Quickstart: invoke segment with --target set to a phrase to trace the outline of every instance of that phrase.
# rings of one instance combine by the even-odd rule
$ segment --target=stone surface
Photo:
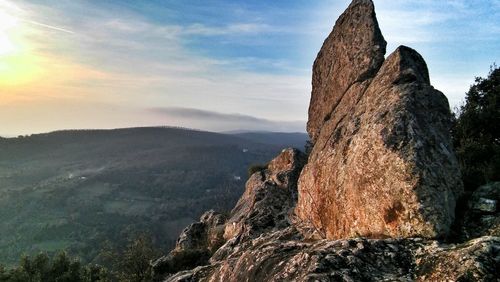
[[[500,239],[496,237],[484,237],[459,245],[440,245],[437,241],[418,239],[351,239],[331,241],[326,240],[312,241],[303,241],[301,235],[292,226],[239,244],[231,249],[230,253],[225,259],[212,261],[210,265],[202,266],[188,271],[184,271],[168,277],[165,281],[325,281],[497,281],[500,267]]]
[[[384,48],[380,48],[383,41],[377,26],[371,1],[354,1],[341,17],[323,46],[313,67],[313,88],[311,100],[309,133],[314,142],[312,151],[299,179],[299,199],[296,212],[301,219],[313,226],[326,238],[335,239],[362,236],[375,238],[420,236],[431,238],[446,236],[454,219],[455,202],[463,190],[458,164],[453,152],[449,132],[451,125],[451,115],[446,97],[430,85],[426,63],[418,53],[410,48],[401,46],[384,61],[379,53],[374,54],[372,50],[379,50],[383,55]],[[322,124],[316,123],[318,113],[323,116],[323,111],[314,106],[319,98],[324,109],[331,106],[332,110]],[[346,60],[338,60],[345,57],[354,58],[363,57],[372,58],[371,63],[353,64]],[[360,18],[371,23],[358,26],[353,33],[349,21],[358,22]],[[329,61],[333,67],[326,80],[324,70]],[[351,37],[358,37],[367,44],[356,45]],[[362,78],[348,75],[356,70],[363,72]],[[375,40],[363,40],[366,36],[379,39]],[[364,70],[370,65],[369,71]]]
[[[232,226],[233,221],[243,228],[229,236],[227,242],[217,250],[205,264],[194,268],[167,275],[163,281],[332,281],[496,281],[500,274],[500,238],[485,236],[459,244],[446,244],[439,241],[419,238],[379,239],[358,238],[339,240],[313,240],[306,238],[293,222],[293,214],[286,212],[297,202],[293,195],[294,185],[302,163],[300,152],[289,149],[284,151],[268,165],[269,169],[255,174],[248,180],[245,194],[232,213],[231,219],[226,222],[226,226]],[[200,240],[189,239],[188,234],[199,234],[197,225],[193,224],[179,237],[178,248],[198,248]],[[495,193],[493,188],[481,188],[476,196],[492,198]],[[287,198],[275,193],[275,188],[286,192]],[[275,221],[279,215],[284,215],[283,219]],[[221,220],[211,226],[220,226]],[[274,220],[263,220],[270,217]],[[279,178],[281,185],[276,183]]]
[[[459,245],[440,246],[436,241],[428,243],[415,251],[415,258],[416,266],[415,271],[416,281],[495,281],[499,281],[500,273],[500,238],[484,236]]]
[[[305,155],[298,150],[289,148],[284,150],[274,159],[269,164],[267,169],[254,173],[249,179],[246,184],[246,190],[232,211],[225,228],[224,238],[227,240],[237,237],[241,240],[258,236],[263,233],[275,230],[289,226],[290,222],[287,218],[287,214],[293,211],[296,202],[297,194],[297,179],[305,161]]]
[[[165,275],[183,270],[192,268],[200,265],[207,264],[210,257],[225,242],[223,238],[226,216],[211,210],[202,215],[199,222],[193,223],[184,229],[177,240],[176,247],[166,256],[164,256],[152,262],[152,268],[154,280],[161,280]]]
[[[469,206],[474,210],[486,214],[490,213],[491,214],[498,212],[498,203],[500,200],[500,182],[493,182],[495,183],[490,183],[482,186],[475,190],[469,202]]]
[[[200,221],[192,224],[183,230],[178,239],[174,251],[180,251],[198,249],[206,249],[211,252],[218,249],[224,242],[223,236],[224,225],[226,220],[225,216],[212,210],[207,212],[206,212],[200,217]]]
[[[318,137],[324,123],[330,119],[332,114],[350,88],[362,88],[366,87],[365,81],[370,79],[383,63],[386,47],[386,43],[379,28],[372,1],[364,0],[357,0],[352,3],[336,22],[334,29],[324,42],[314,63],[312,83],[312,93],[309,108],[309,117],[307,125],[307,130],[314,144]]]
[[[473,209],[477,210],[481,212],[485,212],[490,213],[495,212],[497,208],[497,200],[495,200],[484,198],[479,198],[474,204]]]
[[[468,202],[468,209],[465,213],[461,229],[462,240],[467,240],[481,236],[500,236],[500,211],[498,208],[497,204],[500,200],[500,182],[494,182],[481,186],[473,193]]]

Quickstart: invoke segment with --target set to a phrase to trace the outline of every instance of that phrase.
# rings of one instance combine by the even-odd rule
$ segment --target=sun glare
[[[29,49],[25,41],[22,40],[22,25],[19,19],[9,13],[9,9],[5,10],[5,5],[3,8],[0,4],[0,87],[3,88],[25,84],[36,78],[38,71],[36,64],[36,57],[30,53]]]
[[[10,35],[18,25],[18,20],[14,17],[9,15],[5,12],[0,10],[0,56],[7,55],[16,52],[15,44],[11,41]]]

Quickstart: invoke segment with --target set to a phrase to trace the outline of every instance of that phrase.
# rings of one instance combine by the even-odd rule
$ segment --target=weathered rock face
[[[206,212],[200,217],[200,221],[192,224],[183,230],[177,241],[174,251],[178,252],[186,250],[190,250],[197,249],[201,250],[205,249],[211,252],[216,250],[224,243],[223,234],[226,218],[225,216],[212,210],[207,212]]]
[[[226,228],[235,222],[243,227],[212,255],[209,261],[202,265],[190,270],[181,271],[166,277],[164,281],[286,281],[451,281],[496,281],[500,274],[500,238],[485,236],[458,244],[447,244],[439,241],[419,238],[407,238],[371,239],[361,238],[338,240],[310,240],[291,223],[290,214],[286,213],[284,220],[277,220],[278,224],[262,225],[261,222],[272,222],[262,219],[269,218],[270,214],[261,210],[266,210],[266,204],[272,205],[272,211],[279,215],[294,205],[293,197],[271,199],[277,195],[273,193],[264,193],[262,199],[255,191],[261,189],[272,191],[274,186],[266,186],[252,178],[247,183],[246,196],[241,199],[238,205],[244,207],[245,214],[238,207],[233,210],[233,218],[226,224]],[[284,174],[291,177],[280,178],[291,180],[288,186],[280,186],[285,191],[293,188],[294,176],[300,168],[299,153],[293,150],[286,150],[269,165],[271,169],[262,172],[270,183],[275,176]],[[497,199],[496,188],[481,188],[473,198]],[[479,209],[491,211],[489,204],[484,208],[481,204]],[[190,243],[186,246],[199,246],[199,243]],[[471,206],[476,206],[476,200],[471,200]],[[199,240],[183,240],[178,241],[195,242]],[[182,233],[181,238],[187,237]],[[265,198],[264,202],[258,201]]]
[[[463,220],[461,231],[463,235],[462,240],[468,240],[482,236],[500,236],[500,182],[493,182],[480,187],[473,193],[468,203],[468,209],[465,213]]]
[[[416,281],[497,281],[500,276],[500,237],[493,237],[485,236],[464,243],[459,245],[450,245],[440,244],[436,241],[430,241],[415,250],[415,269]]]
[[[485,236],[459,244],[446,244],[438,241],[419,238],[395,239],[371,239],[361,238],[338,240],[309,240],[293,221],[289,212],[296,202],[294,195],[295,184],[302,162],[302,153],[288,148],[270,163],[267,170],[255,173],[247,182],[246,191],[231,214],[231,218],[226,223],[226,234],[228,240],[204,263],[197,262],[198,267],[165,276],[165,281],[328,281],[495,281],[500,276],[500,238]],[[163,261],[163,266],[176,266],[178,270],[188,269],[188,263],[200,257],[185,254],[193,254],[192,250],[206,249],[206,226],[217,227],[219,231],[223,220],[211,213],[200,220],[201,228],[199,223],[192,224],[180,236],[176,249],[180,252]],[[481,198],[496,199],[496,189],[484,188],[472,199]],[[241,227],[233,230],[234,224]],[[470,205],[476,206],[473,200]],[[489,204],[486,209],[491,210]]]
[[[309,117],[307,125],[307,130],[313,142],[317,140],[324,123],[331,119],[332,114],[340,104],[346,94],[352,88],[360,89],[366,87],[366,81],[373,77],[383,63],[386,50],[386,43],[379,28],[372,1],[368,0],[355,0],[346,10],[337,21],[333,30],[324,43],[314,63],[312,83],[313,88],[309,108]],[[356,100],[348,97],[353,104]]]
[[[278,156],[269,163],[267,169],[254,173],[246,183],[246,190],[231,213],[228,219],[221,214],[211,211],[207,212],[201,216],[200,221],[192,224],[185,228],[180,235],[175,248],[171,253],[157,260],[152,264],[154,280],[159,280],[169,274],[207,264],[210,257],[222,259],[231,252],[234,246],[267,232],[271,232],[286,228],[291,225],[288,213],[292,212],[297,200],[297,179],[305,161],[305,155],[296,149],[284,149]],[[219,248],[227,241],[223,248]]]
[[[259,172],[254,173],[246,183],[246,190],[231,213],[231,215],[226,225],[224,237],[227,240],[237,237],[239,241],[248,238],[253,238],[265,232],[269,232],[289,226],[288,213],[292,212],[297,199],[297,179],[305,161],[305,155],[296,149],[286,149],[268,164],[268,168]]]
[[[337,22],[332,33],[325,42],[314,64],[312,93],[308,129],[314,145],[307,164],[301,174],[299,181],[299,201],[296,209],[297,215],[322,233],[325,238],[334,239],[362,236],[375,238],[420,236],[431,238],[446,236],[454,219],[455,201],[463,190],[458,164],[452,150],[449,133],[451,117],[446,97],[430,85],[427,67],[421,56],[413,49],[401,46],[384,61],[385,43],[378,29],[371,1],[354,1]]]
[[[429,241],[417,238],[409,239],[360,239],[305,241],[292,226],[239,244],[230,249],[230,253],[224,259],[218,260],[212,258],[211,264],[172,275],[165,281],[363,281],[496,281],[500,274],[500,239],[496,237],[484,237],[459,245],[441,245],[434,241]]]
[[[165,275],[187,269],[193,268],[199,265],[207,264],[210,257],[225,242],[223,238],[226,217],[223,215],[214,211],[208,211],[202,215],[199,222],[193,223],[184,229],[178,238],[175,249],[170,252],[167,256],[163,256],[152,263],[152,267],[154,280],[161,280]]]

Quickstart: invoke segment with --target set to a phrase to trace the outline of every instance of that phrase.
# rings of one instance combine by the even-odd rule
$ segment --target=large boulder
[[[299,179],[299,197],[296,212],[301,219],[311,225],[326,238],[335,239],[362,236],[375,238],[420,236],[430,238],[446,236],[454,219],[455,202],[463,190],[458,164],[454,155],[450,139],[451,115],[446,97],[430,85],[428,70],[425,61],[414,49],[401,46],[383,62],[383,56],[385,43],[379,31],[372,2],[365,0],[353,2],[340,18],[318,55],[313,68],[313,84],[308,131],[314,143],[308,162]]]

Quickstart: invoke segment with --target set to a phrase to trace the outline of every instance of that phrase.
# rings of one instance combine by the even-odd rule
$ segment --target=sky
[[[215,131],[243,130],[304,131],[311,88],[312,63],[324,40],[331,30],[335,21],[351,1],[323,1],[213,0],[127,1],[109,0],[95,1],[61,0],[0,0],[0,136],[11,136],[76,128],[110,128],[144,126],[180,126]],[[380,27],[388,44],[387,55],[400,45],[407,45],[419,51],[427,61],[433,86],[446,94],[452,108],[459,105],[476,76],[486,76],[493,62],[500,63],[500,0],[439,0],[374,0]]]

